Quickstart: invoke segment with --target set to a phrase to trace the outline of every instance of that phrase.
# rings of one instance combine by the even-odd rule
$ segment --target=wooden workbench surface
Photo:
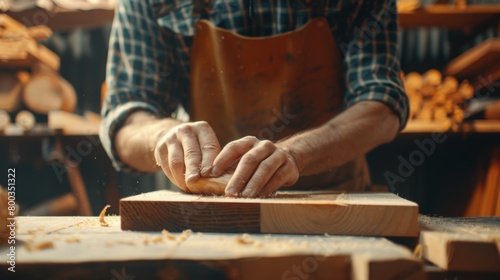
[[[410,251],[383,238],[313,235],[281,235],[259,234],[245,235],[237,234],[201,233],[193,232],[190,236],[174,233],[176,239],[162,238],[162,232],[134,232],[121,230],[119,216],[106,217],[109,227],[101,226],[97,217],[18,217],[16,256],[17,254],[16,273],[6,274],[10,277],[37,279],[47,278],[56,279],[77,279],[90,277],[94,279],[124,279],[123,274],[140,279],[158,279],[167,276],[177,279],[299,279],[306,276],[310,279],[346,279],[399,279],[410,276],[414,279],[421,279],[423,275],[421,261],[414,257]],[[50,241],[54,247],[42,250],[27,251],[26,244],[35,245]],[[0,265],[0,278],[8,271],[4,260]],[[0,247],[0,255],[5,257],[8,251],[6,247]]]

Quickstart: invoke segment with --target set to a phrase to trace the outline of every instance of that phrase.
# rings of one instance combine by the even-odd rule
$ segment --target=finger
[[[260,191],[257,196],[267,196],[271,194],[280,188],[287,186],[291,186],[296,183],[299,178],[299,174],[297,170],[297,167],[294,160],[285,153],[285,162],[273,175],[266,184]]]
[[[201,162],[201,150],[199,144],[198,139],[196,135],[191,127],[184,127],[180,130],[179,128],[178,137],[181,141],[184,159],[185,169],[185,178],[184,180],[187,186],[188,185],[197,181],[200,176],[199,174],[199,170]]]
[[[201,157],[202,155],[200,170],[200,174],[203,176],[208,176],[210,172],[216,156],[220,153],[221,149],[220,145],[215,133],[208,123],[204,122],[200,122],[200,131],[198,134],[198,140],[201,150]]]
[[[290,172],[287,167],[284,165],[277,170],[266,184],[260,191],[260,192],[255,195],[263,197],[268,196],[276,191],[282,187],[285,186],[285,181],[287,177]]]
[[[282,154],[274,153],[261,162],[248,182],[245,187],[241,195],[244,197],[256,197],[259,193],[275,174],[278,169],[286,162],[286,158]]]
[[[169,152],[168,157],[168,165],[172,174],[172,175],[175,180],[177,186],[185,191],[189,192],[189,190],[185,183],[185,169],[184,154],[182,146],[180,142],[176,139],[170,141],[167,143]]]
[[[257,138],[249,136],[228,143],[216,157],[214,160],[211,173],[210,175],[213,177],[218,177],[222,175],[226,169],[239,159],[250,150],[254,147],[255,144],[259,142]]]
[[[166,176],[176,185],[178,185],[171,171],[169,166],[168,155],[168,149],[166,144],[162,141],[162,144],[155,148],[155,154],[154,152],[156,163],[157,161],[157,165],[161,167]]]
[[[257,146],[253,148],[242,156],[240,161],[232,177],[227,186],[225,191],[227,196],[236,196],[240,194],[243,190],[250,179],[261,163],[263,161],[271,155],[276,149],[276,148],[272,142],[266,140],[258,143]]]

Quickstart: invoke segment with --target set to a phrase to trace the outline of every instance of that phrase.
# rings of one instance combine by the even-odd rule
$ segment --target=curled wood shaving
[[[182,242],[186,240],[187,238],[191,236],[192,232],[192,230],[190,229],[186,230],[184,230],[179,237],[178,242]]]
[[[163,229],[161,233],[162,233],[163,237],[167,238],[169,240],[175,240],[176,238],[176,236],[175,236],[168,231],[164,229]]]
[[[54,247],[54,246],[53,242],[49,241],[45,241],[47,242],[43,242],[35,244],[26,244],[25,247],[28,251],[35,251],[49,249]]]
[[[255,243],[254,242],[253,238],[248,234],[246,233],[240,236],[236,236],[235,241],[239,244],[247,245]]]
[[[104,220],[106,219],[104,219],[106,212],[107,208],[111,207],[109,206],[111,205],[106,205],[102,210],[99,216],[99,221],[101,226],[106,227],[110,225]]]
[[[416,257],[421,259],[423,257],[423,253],[421,244],[418,244],[415,248],[413,254],[414,252],[414,254]]]

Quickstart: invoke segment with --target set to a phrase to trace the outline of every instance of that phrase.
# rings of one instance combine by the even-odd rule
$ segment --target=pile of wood
[[[29,130],[35,125],[35,118],[33,113],[47,115],[50,111],[57,110],[71,112],[75,109],[77,100],[75,91],[71,84],[64,79],[58,74],[59,66],[59,57],[38,42],[48,38],[52,34],[51,30],[44,26],[39,26],[28,28],[20,23],[5,15],[0,15],[0,131],[10,126],[11,116],[15,119],[17,126],[24,130]]]
[[[437,121],[451,121],[458,124],[462,122],[464,118],[464,101],[473,97],[474,93],[474,87],[466,80],[460,83],[457,79],[451,76],[443,77],[439,70],[431,69],[422,75],[418,73],[414,72],[409,73],[403,76],[406,91],[410,100],[410,120]]]

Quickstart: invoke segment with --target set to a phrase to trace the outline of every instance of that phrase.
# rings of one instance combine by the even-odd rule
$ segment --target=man
[[[270,1],[198,1],[122,0],[117,7],[110,42],[107,79],[108,91],[104,105],[101,138],[107,151],[118,169],[151,172],[161,169],[172,182],[186,192],[190,192],[190,186],[202,177],[218,177],[225,173],[233,174],[225,190],[226,195],[248,197],[265,196],[282,187],[320,188],[329,187],[362,191],[369,183],[364,154],[378,145],[391,141],[405,125],[408,117],[408,104],[399,75],[400,69],[397,53],[397,15],[394,1],[296,1],[292,0]],[[178,108],[187,108],[191,121],[180,120]]]

